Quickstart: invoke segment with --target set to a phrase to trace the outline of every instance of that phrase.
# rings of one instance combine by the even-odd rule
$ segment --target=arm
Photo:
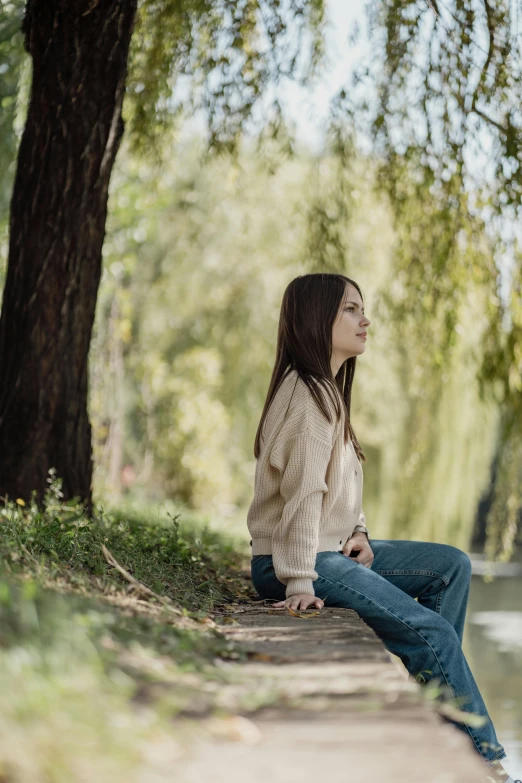
[[[272,539],[272,557],[277,578],[286,585],[286,597],[299,593],[314,595],[313,582],[318,576],[315,570],[315,562],[319,537],[319,528],[323,498],[328,489],[325,478],[332,451],[332,444],[307,432],[301,432],[293,437],[270,455],[270,463],[281,472],[280,492],[285,502],[280,521],[275,530]]]

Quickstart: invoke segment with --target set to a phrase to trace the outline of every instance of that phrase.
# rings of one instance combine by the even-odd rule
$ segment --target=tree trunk
[[[27,120],[20,146],[11,207],[9,258],[0,323],[0,496],[28,499],[34,489],[42,498],[49,469],[54,467],[62,482],[65,499],[77,496],[91,503],[92,460],[90,424],[87,409],[88,387],[88,354],[100,277],[110,175],[123,131],[122,110],[129,48],[138,0],[28,0],[23,27],[26,47],[33,60],[33,80]]]

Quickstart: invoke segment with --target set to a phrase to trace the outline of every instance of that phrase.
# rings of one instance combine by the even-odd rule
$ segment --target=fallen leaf
[[[309,613],[304,610],[302,611],[304,612],[297,612],[293,610],[290,606],[288,610],[290,615],[296,617],[304,619],[307,619],[318,615],[321,613],[318,611],[314,611]]]
[[[207,616],[199,620],[200,624],[208,625],[212,627],[216,625],[216,624],[213,619]]]
[[[248,656],[250,660],[265,661],[272,661],[274,657],[270,655],[265,653],[250,653],[249,651]]]
[[[207,726],[215,737],[228,740],[242,742],[246,744],[255,744],[262,739],[262,734],[258,727],[250,719],[237,715],[220,718],[212,718],[207,722]]]

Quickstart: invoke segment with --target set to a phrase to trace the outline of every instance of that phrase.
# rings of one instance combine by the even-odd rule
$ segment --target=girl
[[[435,677],[461,710],[481,715],[485,720],[480,728],[456,723],[469,737],[475,749],[501,781],[514,783],[498,763],[505,755],[461,647],[471,574],[469,555],[450,545],[402,540],[370,540],[362,505],[364,455],[353,430],[350,417],[351,393],[357,357],[365,351],[369,323],[358,283],[343,275],[318,273],[299,276],[286,287],[281,308],[275,365],[255,441],[256,470],[254,495],[247,517],[252,549],[252,581],[261,598],[276,599],[275,608],[305,609],[309,607],[337,606],[354,609],[382,640],[387,649],[401,658],[409,673],[425,682]]]

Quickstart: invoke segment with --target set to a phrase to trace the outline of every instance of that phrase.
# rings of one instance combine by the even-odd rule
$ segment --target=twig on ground
[[[156,599],[170,610],[176,614],[182,616],[183,612],[174,606],[172,600],[167,597],[159,595],[153,591],[134,577],[121,566],[104,544],[102,544],[102,551],[107,562],[113,567],[139,592],[143,594]]]
[[[33,555],[31,553],[24,544],[21,544],[21,548],[24,553],[26,554],[28,558],[34,562],[35,564],[39,566],[40,564],[37,558]]]

